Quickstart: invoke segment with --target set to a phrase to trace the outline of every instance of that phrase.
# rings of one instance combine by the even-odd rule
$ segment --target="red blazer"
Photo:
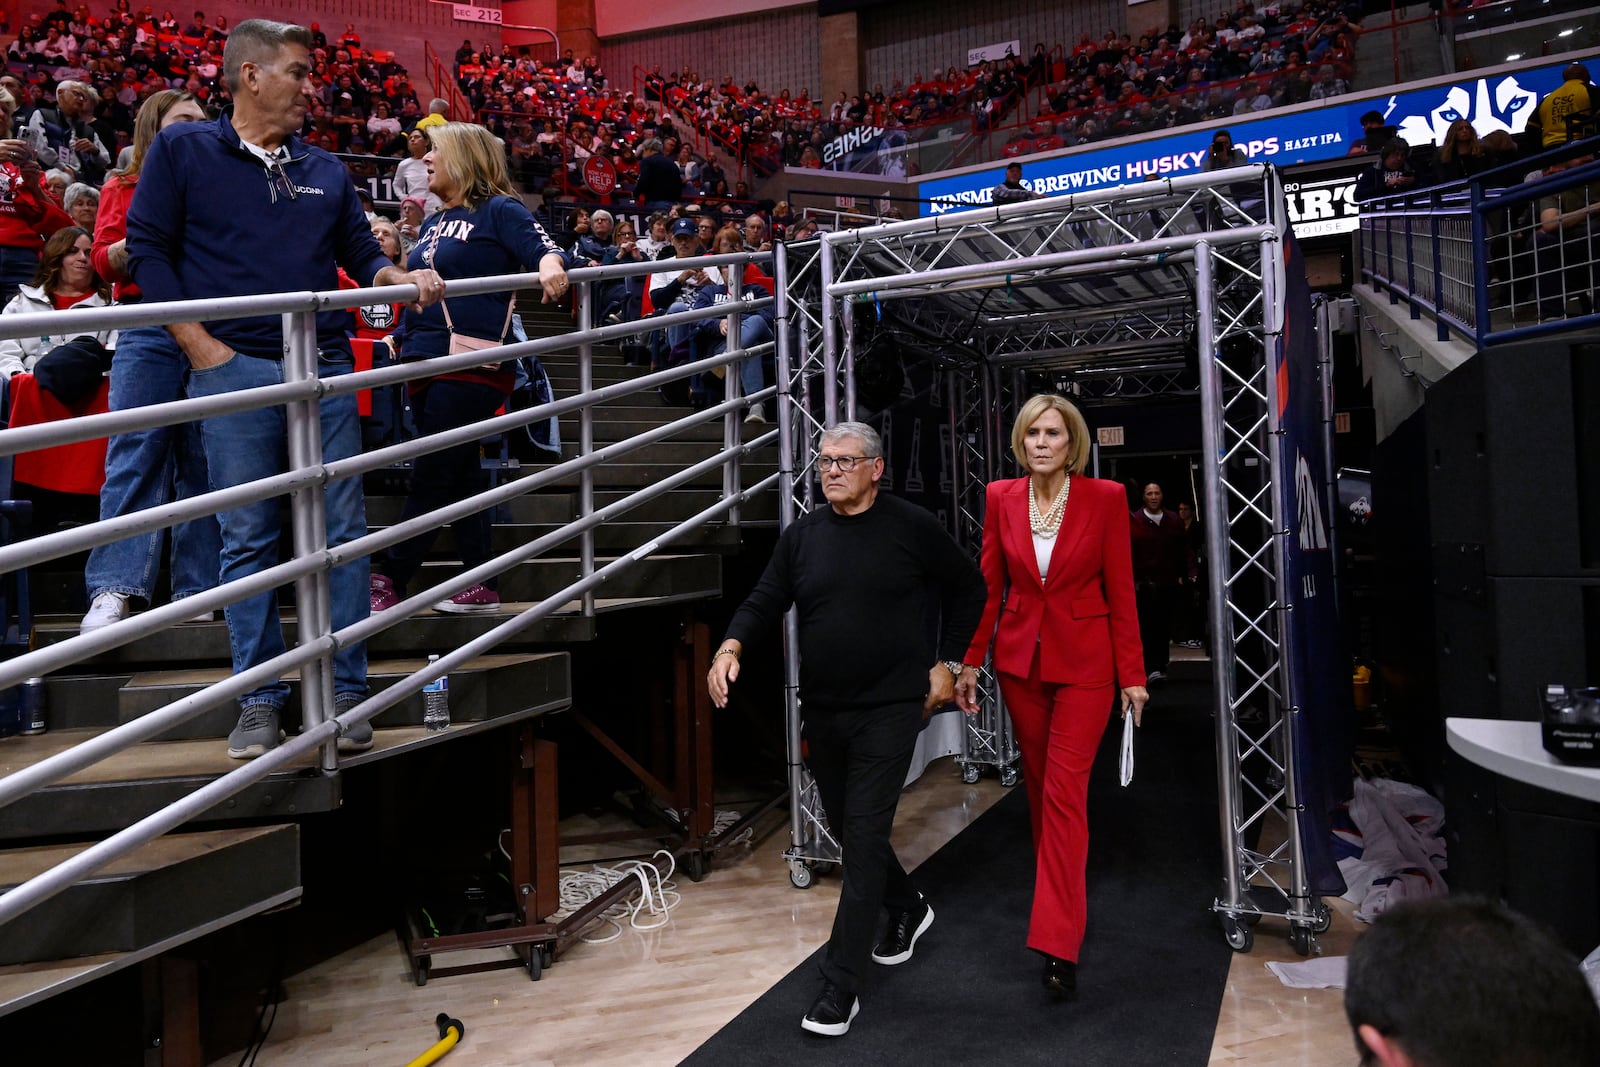
[[[985,610],[965,662],[981,664],[992,640],[996,670],[1026,679],[1029,674],[1036,645],[1040,656],[1040,681],[1053,684],[1143,686],[1146,682],[1135,602],[1126,493],[1120,483],[1075,475],[1045,581],[1041,582],[1028,519],[1028,478],[1000,481],[988,484],[980,566],[989,589]]]

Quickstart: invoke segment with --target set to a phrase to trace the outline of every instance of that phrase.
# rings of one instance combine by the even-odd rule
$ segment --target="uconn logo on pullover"
[[[467,241],[475,227],[474,223],[464,219],[444,220],[436,226],[434,233],[435,240],[446,240],[453,239],[463,241]]]

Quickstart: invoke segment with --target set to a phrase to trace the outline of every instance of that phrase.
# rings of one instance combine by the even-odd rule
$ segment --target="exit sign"
[[[1101,427],[1096,430],[1096,440],[1101,447],[1116,447],[1125,445],[1125,428],[1121,426]]]

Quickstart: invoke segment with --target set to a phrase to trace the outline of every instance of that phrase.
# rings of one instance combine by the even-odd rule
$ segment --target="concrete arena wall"
[[[822,92],[819,30],[816,4],[717,20],[713,23],[654,29],[644,33],[602,38],[600,62],[613,84],[632,89],[635,66],[648,71],[658,64],[665,73],[688,67],[715,81],[730,73],[740,85],[751,79],[770,90],[809,88],[814,99]]]
[[[1126,0],[1079,0],[1070,4],[1057,0],[1010,0],[1005,4],[976,5],[969,0],[905,0],[862,12],[863,89],[881,82],[888,89],[897,77],[909,81],[918,70],[929,76],[952,65],[964,70],[967,50],[1017,40],[1021,56],[1029,56],[1038,42],[1052,48],[1058,44],[1070,49],[1083,31],[1098,39],[1109,29],[1121,33],[1128,17]]]
[[[908,0],[860,11],[861,85],[823,84],[821,56],[835,44],[825,39],[815,4],[796,7],[776,4],[761,12],[698,22],[709,9],[701,3],[692,7],[692,13],[676,20],[663,17],[684,7],[674,1],[663,6],[652,5],[647,13],[630,4],[629,21],[613,15],[610,3],[597,5],[602,65],[612,77],[629,86],[635,66],[647,71],[658,64],[666,72],[687,66],[714,80],[730,74],[741,84],[751,79],[772,90],[809,88],[814,99],[832,100],[841,89],[852,94],[880,82],[887,87],[920,71],[928,74],[952,65],[965,70],[967,49],[1016,40],[1025,54],[1037,43],[1071,45],[1083,31],[1099,36],[1109,29],[1120,31],[1127,17],[1124,0],[1016,0],[987,11],[975,10],[970,0]],[[647,29],[612,34],[607,27],[648,22],[655,22]]]

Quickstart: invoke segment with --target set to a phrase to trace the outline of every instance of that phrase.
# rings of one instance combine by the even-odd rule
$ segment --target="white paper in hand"
[[[1123,729],[1120,748],[1120,784],[1125,787],[1132,782],[1134,767],[1133,738],[1135,726],[1131,705],[1125,708],[1123,719]]]

